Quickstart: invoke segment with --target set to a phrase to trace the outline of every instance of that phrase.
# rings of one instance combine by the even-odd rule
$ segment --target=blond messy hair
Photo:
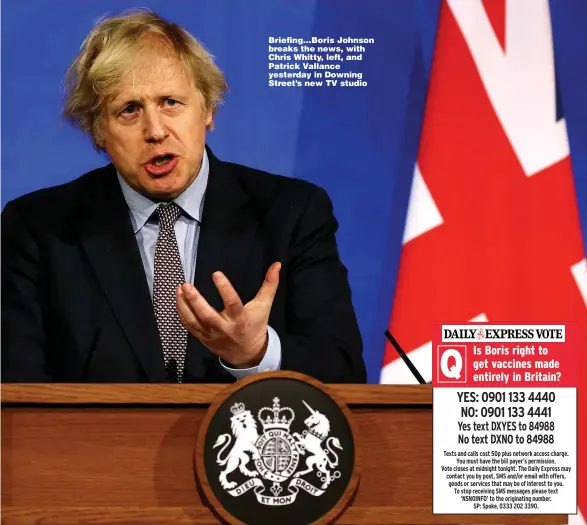
[[[107,98],[115,95],[137,60],[145,50],[163,46],[164,50],[176,57],[184,71],[201,94],[203,114],[213,116],[224,100],[224,95],[228,90],[224,75],[215,63],[213,57],[196,38],[179,25],[167,21],[151,11],[134,9],[120,15],[101,19],[85,39],[76,58],[69,67],[65,76],[65,101],[62,114],[63,118],[90,135],[96,149],[103,150],[99,145],[102,137],[101,108]],[[209,129],[214,128],[213,120]]]

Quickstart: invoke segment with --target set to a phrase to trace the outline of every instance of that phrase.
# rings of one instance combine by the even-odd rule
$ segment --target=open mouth
[[[172,154],[166,154],[153,157],[150,161],[145,164],[145,168],[149,174],[157,176],[165,175],[171,172],[176,166],[178,161],[178,157]]]

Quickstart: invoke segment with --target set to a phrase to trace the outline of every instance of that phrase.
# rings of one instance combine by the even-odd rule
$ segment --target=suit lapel
[[[248,196],[226,166],[209,152],[210,168],[208,187],[206,191],[198,249],[195,278],[195,285],[213,307],[219,310],[223,309],[222,301],[212,280],[212,273],[219,270],[225,274],[238,292],[247,288],[247,276],[246,265],[251,246],[257,235],[259,223],[252,210],[251,203]]]
[[[153,382],[166,382],[164,360],[148,286],[136,240],[132,229],[127,206],[121,191],[114,168],[110,165],[105,169],[100,183],[87,203],[92,211],[87,218],[80,226],[81,243],[112,307],[149,380]]]
[[[250,274],[247,270],[247,264],[250,260],[251,249],[258,232],[259,223],[252,210],[252,204],[248,196],[226,164],[215,158],[209,149],[210,170],[199,237],[194,285],[212,307],[219,311],[223,310],[224,306],[212,279],[212,274],[216,271],[222,271],[228,278],[245,303],[252,298],[246,295],[251,288]],[[186,361],[186,373],[188,377],[209,381],[229,380],[233,378],[218,364],[218,359],[214,356],[194,337],[190,337],[188,343],[188,357]]]

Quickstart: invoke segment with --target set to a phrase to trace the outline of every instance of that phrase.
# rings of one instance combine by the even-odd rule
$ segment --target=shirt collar
[[[201,167],[195,179],[174,201],[182,210],[186,214],[193,219],[201,223],[204,196],[207,185],[209,173],[209,162],[206,150],[204,150]],[[139,193],[128,185],[128,184],[117,171],[118,179],[122,192],[130,211],[132,225],[135,234],[142,228],[158,207],[159,203],[150,199]]]

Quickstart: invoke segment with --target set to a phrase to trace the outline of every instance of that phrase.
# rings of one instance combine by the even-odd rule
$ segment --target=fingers
[[[176,292],[178,300],[178,311],[181,319],[197,330],[204,332],[212,330],[217,330],[222,331],[225,327],[225,322],[220,315],[206,300],[191,283],[184,283]]]
[[[269,268],[266,274],[264,281],[257,294],[255,299],[264,302],[272,303],[276,293],[279,283],[279,275],[281,268],[281,262],[274,262]]]
[[[190,328],[194,329],[199,332],[202,332],[202,328],[200,324],[195,315],[191,309],[188,301],[184,294],[181,285],[176,290],[176,299],[178,312],[180,319],[182,323],[186,328]]]
[[[242,311],[244,307],[240,298],[236,291],[235,291],[227,277],[222,272],[218,271],[213,274],[213,279],[225,307],[225,313],[231,318],[236,318]]]
[[[205,299],[191,283],[184,283],[176,292],[178,312],[183,323],[198,331],[205,332],[211,329],[222,331],[226,328],[229,320],[234,321],[242,315],[245,309],[239,296],[226,276],[218,270],[212,276],[225,308],[222,314],[218,313]],[[254,299],[260,303],[271,305],[275,296],[279,283],[279,275],[281,267],[281,262],[276,262],[271,265],[266,273],[264,281]]]

